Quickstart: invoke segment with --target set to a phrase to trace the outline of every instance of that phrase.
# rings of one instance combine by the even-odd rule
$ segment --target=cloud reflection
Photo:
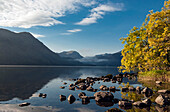
[[[15,104],[0,104],[0,112],[57,112],[62,111],[62,108],[55,108],[43,106],[34,106],[22,107],[22,108]]]

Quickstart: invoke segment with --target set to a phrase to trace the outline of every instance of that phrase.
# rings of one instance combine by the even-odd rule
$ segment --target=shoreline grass
[[[170,71],[160,70],[151,70],[153,71],[140,72],[138,76],[139,81],[140,80],[147,81],[153,80],[151,81],[162,81],[166,83],[170,83]]]

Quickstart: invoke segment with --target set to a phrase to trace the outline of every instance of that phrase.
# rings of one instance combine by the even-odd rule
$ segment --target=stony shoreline
[[[84,92],[80,92],[77,96],[81,99],[76,99],[76,97],[74,95],[70,94],[69,96],[65,96],[64,94],[59,95],[61,103],[67,99],[70,104],[74,103],[76,100],[80,100],[82,103],[83,104],[89,104],[90,102],[90,100],[95,100],[97,105],[99,105],[103,107],[110,107],[114,105],[114,104],[118,104],[120,109],[124,110],[129,109],[133,108],[131,107],[143,108],[147,108],[151,106],[152,104],[156,104],[160,106],[165,106],[170,105],[170,91],[168,90],[159,90],[155,92],[158,94],[160,94],[155,98],[154,102],[150,99],[154,93],[155,91],[154,92],[151,88],[145,87],[139,87],[139,86],[135,88],[136,87],[130,86],[130,85],[119,88],[117,88],[114,86],[113,86],[115,82],[121,83],[125,77],[129,79],[134,79],[132,78],[137,77],[137,74],[131,73],[133,74],[124,73],[126,74],[119,74],[115,76],[114,76],[111,74],[105,75],[107,76],[95,77],[88,77],[85,79],[79,79],[81,78],[74,79],[70,79],[73,83],[68,84],[70,83],[63,82],[63,86],[60,87],[60,89],[65,89],[65,86],[68,85],[69,87],[68,89],[71,91],[81,90]],[[115,93],[116,91],[120,91],[124,93],[129,92],[134,92],[139,95],[143,95],[143,97],[141,100],[137,101],[125,99],[118,99],[111,93]],[[93,86],[95,83],[100,84],[100,82],[97,83],[97,81],[102,81],[107,83],[108,82],[112,82],[113,84],[112,86],[108,87],[104,85],[102,85],[98,88],[94,88]],[[111,108],[113,109],[110,109],[106,112],[120,112],[122,111],[116,108]],[[85,91],[94,92],[94,96],[87,96]],[[45,94],[41,93],[40,92],[39,97],[45,98],[48,96]],[[20,106],[28,106],[27,103],[23,103],[25,104],[20,104]],[[162,84],[162,82],[160,80],[158,83],[158,81],[154,83],[157,83]],[[29,105],[31,104],[29,103],[28,103]]]

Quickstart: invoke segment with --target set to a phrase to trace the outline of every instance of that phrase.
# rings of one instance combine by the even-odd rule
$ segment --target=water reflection
[[[2,104],[4,105],[0,104],[0,112],[58,112],[62,111],[62,108],[56,108],[41,106],[37,106],[35,107],[36,106],[23,107],[21,108],[17,106],[19,105],[13,104]]]
[[[22,100],[27,99],[34,93],[38,90],[40,89],[51,80],[59,77],[63,79],[75,78],[80,77],[91,76],[94,74],[99,76],[104,75],[110,73],[116,74],[118,73],[116,68],[101,68],[95,67],[91,68],[87,67],[50,67],[44,67],[42,68],[35,67],[31,68],[0,68],[0,101],[7,101],[12,99],[16,97],[22,99]]]
[[[70,94],[74,95],[78,99],[78,94],[81,92],[85,92],[87,96],[94,96],[94,92],[85,91],[79,90],[74,90],[76,91],[69,90],[69,84],[75,82],[68,79],[72,78],[85,78],[90,76],[97,77],[109,74],[117,75],[118,73],[117,68],[99,67],[42,67],[38,68],[37,66],[32,68],[0,68],[0,111],[9,111],[14,110],[24,112],[36,111],[41,112],[46,112],[51,111],[58,112],[56,111],[69,112],[98,112],[102,112],[107,110],[111,108],[119,108],[117,104],[105,102],[97,103],[94,99],[90,100],[87,104],[82,104],[81,99],[75,101],[71,104],[66,100],[61,102],[59,96],[60,94],[64,95],[68,98]],[[135,87],[142,86],[137,80],[137,78],[129,79],[127,78],[123,78],[122,83],[117,83],[97,81],[93,86],[94,89],[98,89],[102,85],[106,85],[107,87],[114,86],[117,88],[125,83],[129,82],[129,84]],[[114,98],[119,99],[125,98],[130,100],[139,101],[143,96],[142,94],[138,94],[134,92],[127,92],[123,93],[120,91],[113,92]],[[167,108],[156,107],[156,109],[154,105],[149,108],[140,109],[135,107],[129,108],[125,111],[131,112],[140,111],[148,111],[155,112],[161,110],[167,110]],[[17,105],[24,102],[30,102],[32,106],[21,108]],[[47,98],[42,98],[38,97],[38,93],[43,93],[47,94]],[[152,101],[158,94],[154,94],[151,99]],[[65,89],[61,89],[60,86],[65,86]],[[65,81],[68,85],[62,85]]]

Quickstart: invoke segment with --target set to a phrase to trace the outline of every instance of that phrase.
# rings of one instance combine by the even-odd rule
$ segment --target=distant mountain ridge
[[[16,33],[5,29],[0,28],[0,65],[47,65],[66,66],[114,66],[119,66],[121,61],[122,55],[121,57],[121,52],[119,52],[111,54],[105,53],[107,54],[96,55],[92,57],[84,57],[81,55],[76,51],[65,51],[60,53],[56,53],[52,51],[41,42],[37,39],[31,34],[27,32]]]
[[[58,52],[59,56],[67,58],[76,59],[80,59],[84,57],[82,56],[76,51],[64,51],[60,53],[59,54]]]
[[[59,54],[59,56],[60,56],[67,59],[74,60],[81,62],[81,63],[86,64],[97,66],[117,66],[121,65],[121,61],[122,57],[121,55],[121,51],[114,53],[111,54],[110,52],[110,54],[108,53],[97,55],[89,57],[84,57],[80,55],[77,51],[65,51],[57,54]]]
[[[27,32],[23,32],[19,33],[12,32],[8,30],[0,28],[0,65],[82,65],[80,62],[76,61],[69,61],[62,58],[57,54],[52,51],[41,42],[37,39],[31,34]]]
[[[90,64],[98,66],[120,66],[121,64],[122,54],[121,56],[121,51],[111,54],[105,53],[106,54],[96,55],[93,57],[85,57],[81,59],[79,59],[77,60],[85,64]]]

